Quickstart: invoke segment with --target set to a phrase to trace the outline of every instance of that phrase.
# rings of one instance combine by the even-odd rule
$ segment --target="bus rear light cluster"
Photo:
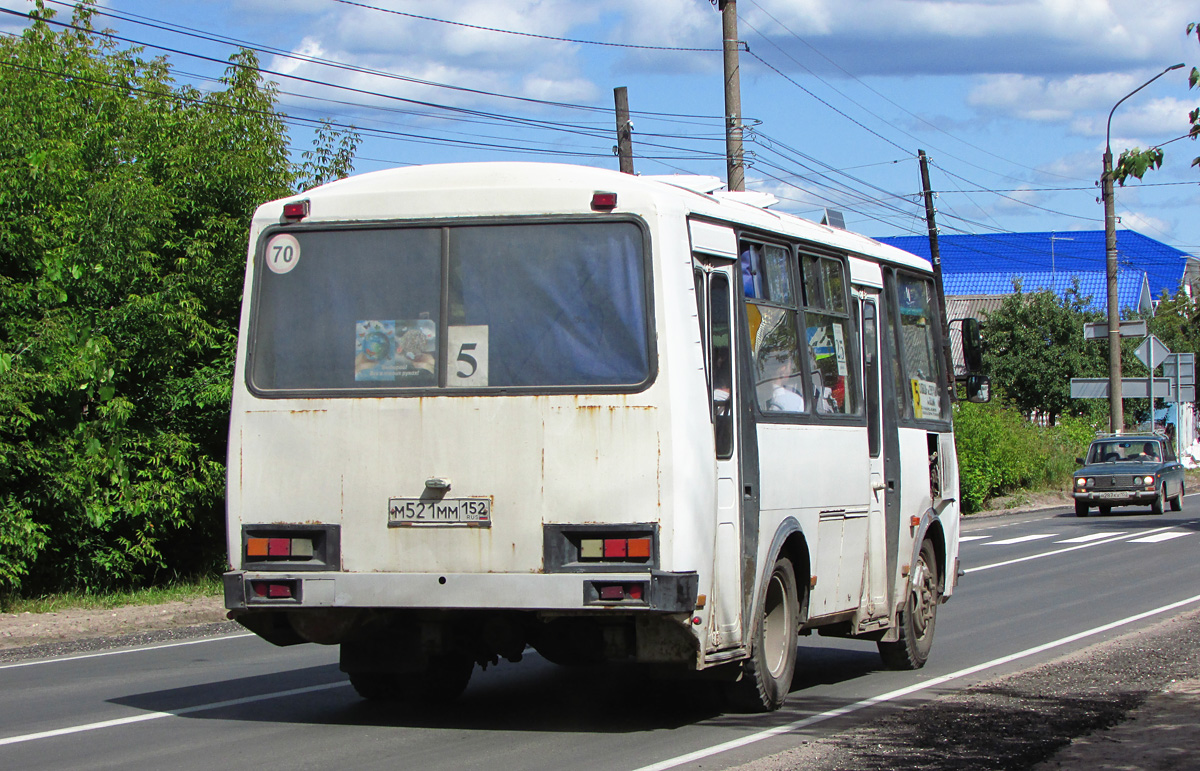
[[[612,602],[644,604],[646,600],[646,586],[644,582],[629,582],[625,583],[598,583],[594,584],[596,599],[603,603]]]
[[[295,600],[299,599],[298,582],[291,580],[280,581],[276,580],[254,580],[249,583],[254,597],[265,599],[280,599]]]
[[[652,555],[652,541],[650,537],[638,538],[585,538],[580,540],[580,560],[588,560],[632,562],[649,560]]]
[[[316,571],[340,569],[340,528],[336,525],[314,524],[269,524],[265,525],[243,525],[242,532],[243,557],[242,568],[249,570],[274,571]]]
[[[247,539],[246,550],[246,556],[267,560],[304,560],[311,559],[314,554],[314,546],[312,537],[284,538],[251,537]]]

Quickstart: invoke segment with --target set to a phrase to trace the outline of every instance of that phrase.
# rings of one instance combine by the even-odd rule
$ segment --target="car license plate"
[[[1102,499],[1117,499],[1129,497],[1132,493],[1120,491],[1107,491],[1105,492],[1099,492],[1093,493],[1093,496]]]
[[[414,498],[389,498],[388,511],[388,527],[454,525],[480,527],[491,527],[491,498],[474,497],[469,498],[420,499]]]

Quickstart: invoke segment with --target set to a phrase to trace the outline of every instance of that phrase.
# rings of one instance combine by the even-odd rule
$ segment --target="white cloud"
[[[1155,238],[1173,237],[1174,227],[1169,221],[1145,212],[1137,211],[1121,211],[1119,218],[1119,227],[1145,233],[1151,233]]]
[[[581,70],[577,45],[535,36],[567,37],[575,26],[593,21],[599,15],[594,5],[563,0],[515,0],[503,3],[479,0],[436,6],[407,0],[374,0],[373,5],[400,12],[443,19],[444,23],[359,7],[337,6],[338,12],[309,20],[303,43],[292,51],[383,71],[402,79],[387,78],[330,69],[311,63],[279,61],[275,66],[296,75],[399,97],[459,106],[495,103],[482,91],[556,101],[591,101],[598,91]],[[378,103],[396,100],[344,93],[337,98]],[[402,78],[456,86],[457,90],[406,81]],[[480,26],[529,33],[516,35],[484,30]],[[329,90],[310,85],[300,87],[307,93]]]
[[[1184,28],[1194,13],[1194,3],[1184,0],[1152,0],[1150,10],[1144,0],[878,0],[869,4],[834,0],[743,0],[738,10],[751,25],[816,70],[837,71],[809,48],[809,44],[855,74],[952,74],[1007,73],[1057,75],[1069,72],[1096,72],[1152,65],[1185,49]]]

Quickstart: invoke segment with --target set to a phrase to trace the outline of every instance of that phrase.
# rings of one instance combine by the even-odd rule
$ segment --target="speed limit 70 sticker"
[[[280,234],[271,238],[266,245],[265,259],[268,269],[277,274],[285,274],[295,268],[299,261],[301,252],[299,243],[294,236],[287,234]]]

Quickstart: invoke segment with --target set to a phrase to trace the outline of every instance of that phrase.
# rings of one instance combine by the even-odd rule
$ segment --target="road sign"
[[[1171,378],[1178,378],[1178,382],[1182,385],[1195,385],[1195,356],[1191,353],[1174,353],[1166,357],[1163,363],[1163,376]]]
[[[1135,355],[1151,372],[1164,361],[1171,352],[1155,335],[1148,335],[1135,351]]]
[[[1070,382],[1071,388],[1071,398],[1109,398],[1109,380],[1105,378],[1072,378]],[[1122,378],[1122,398],[1148,398],[1148,378]],[[1154,378],[1154,394],[1156,398],[1161,398],[1168,402],[1176,401],[1174,383],[1172,378]]]
[[[1119,333],[1121,337],[1143,337],[1148,334],[1147,322],[1143,320],[1120,321]],[[1084,340],[1099,339],[1108,339],[1108,322],[1084,323]]]

